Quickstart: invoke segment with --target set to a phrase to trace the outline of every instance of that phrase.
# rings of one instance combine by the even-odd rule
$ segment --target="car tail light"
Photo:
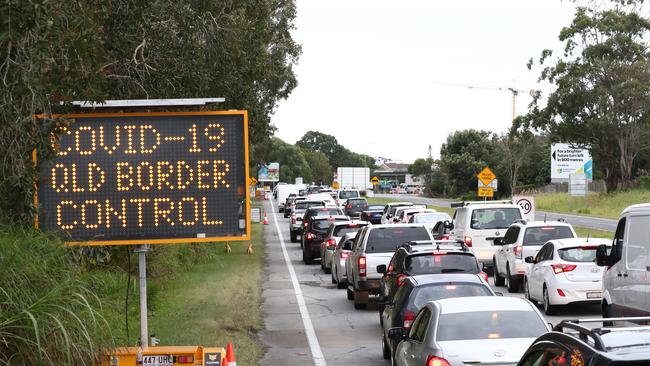
[[[404,317],[403,328],[405,332],[408,332],[412,324],[415,319],[415,315],[414,313],[410,311],[406,311],[404,314]]]
[[[405,274],[400,274],[397,276],[397,280],[396,282],[398,287],[401,287],[404,283],[407,277]]]
[[[328,249],[333,249],[336,245],[336,241],[334,239],[330,238],[330,240],[329,238],[326,245]]]
[[[296,224],[296,217],[297,216],[293,215],[292,214],[291,219],[292,224]]]
[[[450,366],[450,364],[446,359],[431,355],[430,354],[427,358],[426,366]]]
[[[516,245],[513,250],[516,258],[521,259],[522,259],[523,251],[523,246],[520,245]]]
[[[484,272],[483,273],[482,271],[478,273],[478,277],[479,276],[485,280],[487,283],[488,279],[488,274]]]
[[[359,273],[359,277],[366,277],[366,257],[364,256],[360,256],[362,257],[358,257],[357,261]]]
[[[307,227],[309,225],[307,224],[309,223],[305,222],[303,223],[304,227]]]
[[[472,247],[472,238],[469,236],[464,236],[464,242],[468,247]]]
[[[176,359],[175,363],[186,363],[193,364],[194,362],[194,357],[192,356],[177,356]]]
[[[309,240],[313,240],[315,237],[316,236],[312,233],[310,232],[306,234],[306,239]]]
[[[440,240],[449,240],[450,238],[450,236],[446,234],[445,235],[441,235]]]
[[[559,289],[557,289],[557,294],[558,292],[559,296],[564,297],[566,297],[566,295],[563,290]]]
[[[342,258],[340,259],[345,259],[349,257],[349,253],[347,252],[341,252],[340,257]]]
[[[348,209],[351,209],[353,207],[351,206],[353,205],[350,204],[346,205],[347,210]]]
[[[558,274],[573,271],[576,267],[576,265],[562,264],[551,264],[551,266],[555,274]]]

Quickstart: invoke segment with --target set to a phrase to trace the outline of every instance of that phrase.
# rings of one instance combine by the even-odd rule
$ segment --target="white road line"
[[[271,199],[270,203],[272,208],[273,219],[281,246],[285,262],[291,278],[297,302],[299,308],[307,339],[315,366],[326,366],[326,363],[307,308],[294,268],[289,257],[276,215],[275,208]]]

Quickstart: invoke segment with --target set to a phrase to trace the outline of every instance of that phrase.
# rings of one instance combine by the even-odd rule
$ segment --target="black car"
[[[377,271],[384,274],[381,281],[380,290],[380,301],[390,302],[395,293],[409,276],[429,274],[464,273],[479,275],[487,282],[487,275],[482,268],[474,254],[465,244],[452,241],[416,241],[402,246],[396,250],[388,266],[384,265],[377,266]],[[380,305],[380,313],[382,308]]]
[[[302,236],[303,258],[303,262],[306,264],[312,264],[314,259],[321,257],[321,244],[325,239],[329,228],[332,223],[336,221],[348,221],[349,217],[342,215],[327,215],[325,216],[312,216],[308,222],[308,225],[304,228],[304,232]]]
[[[344,209],[345,214],[351,217],[360,217],[362,211],[363,211],[368,207],[368,203],[365,198],[348,198],[345,204]]]
[[[309,226],[311,218],[318,216],[323,216],[344,215],[343,211],[336,207],[327,207],[324,206],[320,207],[312,207],[307,209],[304,214],[302,218],[302,233]],[[305,235],[302,235],[301,246],[302,248],[304,245]]]
[[[381,224],[381,218],[385,208],[385,205],[381,204],[369,204],[366,209],[362,211],[360,216],[361,220],[370,222],[373,224]]]
[[[549,332],[537,338],[524,354],[517,366],[558,365],[556,366],[605,366],[628,365],[650,365],[650,326],[630,326],[628,322],[632,321],[648,324],[650,317],[640,317],[636,318],[611,318],[562,321]],[[603,323],[603,327],[599,327],[590,329],[583,324]],[[624,322],[626,324],[619,327],[610,324]]]
[[[384,309],[380,316],[380,321],[383,330],[382,343],[383,357],[389,360],[398,343],[391,340],[388,336],[388,331],[392,328],[402,327],[406,335],[409,329],[421,307],[428,302],[445,298],[475,296],[495,296],[488,283],[480,276],[469,274],[448,274],[444,275],[422,275],[407,277],[403,284],[395,294],[394,299],[386,304]]]

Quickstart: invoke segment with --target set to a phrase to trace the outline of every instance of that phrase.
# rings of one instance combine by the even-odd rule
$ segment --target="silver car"
[[[330,273],[332,266],[332,258],[341,237],[345,234],[351,232],[356,232],[365,226],[369,225],[367,221],[351,220],[349,221],[343,221],[333,222],[330,226],[323,242],[321,245],[321,269],[323,269],[325,273]]]
[[[337,283],[337,288],[342,289],[346,288],[347,284],[346,261],[352,249],[352,246],[358,231],[354,231],[343,235],[343,236],[339,241],[335,250],[332,256],[331,265],[331,269],[332,283]]]
[[[505,366],[516,365],[526,350],[539,335],[549,332],[550,328],[537,308],[528,301],[520,298],[486,296],[467,298],[462,297],[445,299],[429,302],[420,310],[410,328],[408,335],[404,335],[402,327],[390,328],[389,337],[395,341],[401,340],[392,356],[394,365],[405,366],[438,365],[463,366],[478,364],[485,364]]]

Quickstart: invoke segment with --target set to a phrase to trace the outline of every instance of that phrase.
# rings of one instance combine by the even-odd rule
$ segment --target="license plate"
[[[144,355],[142,358],[142,366],[173,366],[173,355]]]
[[[587,298],[590,299],[596,298],[600,298],[602,297],[602,293],[600,292],[587,292]]]

